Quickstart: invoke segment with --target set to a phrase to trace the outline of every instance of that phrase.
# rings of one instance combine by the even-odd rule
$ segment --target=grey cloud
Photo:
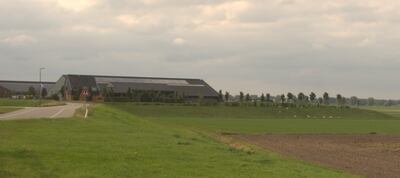
[[[254,93],[268,92],[275,94],[290,91],[308,91],[339,93],[364,97],[372,96],[386,98],[399,98],[396,88],[400,87],[397,81],[400,51],[396,48],[400,43],[400,25],[394,20],[400,16],[392,10],[394,3],[388,0],[377,5],[377,1],[371,0],[367,2],[358,0],[330,2],[271,0],[272,1],[251,0],[248,9],[235,10],[228,4],[235,1],[206,1],[202,0],[184,1],[173,0],[123,1],[100,0],[93,6],[78,12],[69,11],[56,6],[51,0],[42,1],[36,0],[20,1],[0,1],[0,79],[36,80],[37,68],[44,66],[48,68],[45,73],[46,80],[56,80],[58,76],[64,73],[119,75],[137,75],[204,78],[218,89],[229,90],[234,94],[241,90]],[[19,35],[31,36],[36,41],[22,45],[11,45],[1,41]],[[117,20],[120,15],[128,15],[127,23]],[[177,46],[173,41],[179,37],[185,42]],[[201,8],[208,7],[208,13]]]

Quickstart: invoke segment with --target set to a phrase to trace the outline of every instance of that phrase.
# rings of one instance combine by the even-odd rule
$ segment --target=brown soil
[[[380,178],[387,177],[400,177],[400,136],[368,135],[235,135],[234,138],[240,139],[245,141],[282,154],[309,162],[314,163],[335,169],[351,173],[368,177]]]

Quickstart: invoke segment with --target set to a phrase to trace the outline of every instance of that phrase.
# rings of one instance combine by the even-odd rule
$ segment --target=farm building
[[[8,93],[11,95],[38,95],[40,90],[40,82],[28,81],[0,81],[0,88],[1,92]],[[42,88],[47,91],[56,83],[52,82],[42,82],[43,87]]]
[[[191,101],[218,102],[218,93],[204,81],[200,79],[165,78],[141,77],[113,76],[78,75],[63,75],[56,83],[52,89],[48,92],[48,96],[56,96],[60,99],[67,100],[82,100],[83,96],[83,93],[89,93],[87,99],[96,101],[100,100],[113,101],[138,101],[149,102],[154,101],[167,102],[182,101],[189,102]]]
[[[1,86],[0,87],[0,97],[6,97],[11,95],[11,93],[8,89]]]

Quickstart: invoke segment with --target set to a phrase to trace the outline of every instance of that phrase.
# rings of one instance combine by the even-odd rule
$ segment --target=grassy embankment
[[[400,119],[379,112],[352,108],[338,108],[332,107],[310,108],[283,108],[273,107],[269,108],[243,107],[227,107],[223,106],[213,107],[167,106],[133,105],[125,104],[115,104],[114,107],[120,108],[133,114],[151,121],[167,125],[180,126],[193,129],[198,129],[220,133],[226,132],[231,133],[246,133],[250,134],[267,133],[299,133],[303,134],[307,133],[316,134],[324,133],[329,134],[366,134],[375,132],[381,134],[400,134]]]
[[[19,109],[20,108],[8,107],[3,107],[5,108],[1,107],[0,108],[0,114],[2,114],[15,111]]]
[[[250,150],[240,147],[223,144],[204,134],[179,126],[161,124],[155,120],[147,120],[148,116],[159,117],[166,113],[160,112],[160,108],[155,106],[141,107],[124,105],[112,107],[103,105],[97,107],[87,120],[77,118],[57,120],[38,120],[8,121],[0,122],[0,173],[0,177],[289,177],[351,177],[351,175],[322,168],[282,157],[278,155],[254,149]],[[218,117],[212,117],[204,123],[200,120],[202,124],[211,123],[212,119],[216,122]],[[165,110],[176,109],[181,112],[179,108],[163,106]],[[228,124],[237,118],[227,120],[219,119]],[[137,115],[130,114],[119,109],[121,107]],[[201,108],[185,108],[193,111]],[[151,115],[151,109],[154,113],[158,115]],[[182,117],[174,116],[175,120]],[[183,116],[182,119],[192,119]],[[169,119],[174,115],[167,115]],[[191,124],[196,124],[196,119]],[[207,113],[205,109],[200,109]]]

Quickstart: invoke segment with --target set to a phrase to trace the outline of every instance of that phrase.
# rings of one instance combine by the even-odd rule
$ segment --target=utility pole
[[[46,69],[44,68],[40,68],[39,73],[39,81],[40,85],[39,90],[39,107],[41,105],[42,95],[42,85],[43,87],[42,82],[42,70]]]

